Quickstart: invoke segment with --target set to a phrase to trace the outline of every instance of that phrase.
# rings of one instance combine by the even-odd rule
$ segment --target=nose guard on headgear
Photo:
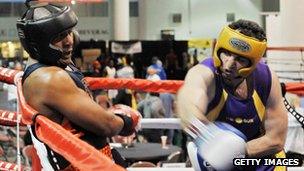
[[[257,64],[260,60],[264,54],[267,46],[267,44],[266,40],[261,41],[255,38],[247,36],[241,33],[236,30],[229,28],[231,27],[225,26],[227,27],[224,27],[219,36],[216,44],[213,56],[214,64],[217,68],[221,66],[222,62],[219,56],[219,51],[220,49],[224,49],[244,57],[250,60],[250,66],[241,69],[237,72],[242,76],[247,77],[255,68]]]
[[[58,6],[51,4],[46,4],[42,6],[33,6],[29,8],[21,19],[17,21],[17,25],[18,35],[22,45],[24,48],[30,55],[33,58],[44,64],[58,66],[58,60],[62,57],[63,53],[60,49],[52,47],[51,44],[52,40],[61,33],[68,30],[72,29],[77,23],[78,19],[73,11],[67,6]],[[35,19],[34,16],[35,10],[39,8],[43,8],[51,14],[43,18]]]

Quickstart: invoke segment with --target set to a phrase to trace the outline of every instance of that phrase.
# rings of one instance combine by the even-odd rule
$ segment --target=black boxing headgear
[[[70,7],[66,6],[62,6],[51,4],[36,4],[38,5],[28,6],[28,10],[24,13],[23,17],[17,21],[17,25],[18,35],[22,45],[32,58],[37,60],[41,63],[48,65],[58,66],[63,67],[58,61],[63,55],[62,49],[54,47],[51,43],[56,37],[63,33],[72,29],[76,25],[78,21],[77,17]]]

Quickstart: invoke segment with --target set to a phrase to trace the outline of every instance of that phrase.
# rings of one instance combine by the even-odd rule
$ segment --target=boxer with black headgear
[[[52,65],[61,67],[65,68],[69,62],[72,52],[73,46],[66,45],[62,47],[56,47],[53,43],[63,38],[69,34],[73,34],[74,42],[78,40],[78,34],[72,29],[76,26],[78,19],[74,12],[67,6],[62,6],[39,4],[35,4],[26,11],[21,19],[17,21],[17,25],[18,35],[20,39],[22,45],[32,58],[37,60],[41,63],[48,65]]]
[[[197,159],[198,164],[195,164],[197,170],[206,170],[203,160],[207,161],[211,166],[217,170],[228,170],[232,169],[233,158],[247,156],[253,158],[273,158],[277,157],[281,158],[285,155],[283,151],[287,128],[287,117],[286,110],[283,103],[280,85],[277,77],[261,59],[265,52],[267,46],[267,42],[265,32],[257,23],[246,20],[239,20],[224,27],[218,37],[213,56],[204,60],[199,64],[190,69],[186,77],[185,81],[178,94],[177,108],[185,130],[195,139],[194,143],[197,149],[198,154],[190,154],[192,159]],[[243,170],[269,170],[278,169],[274,166],[264,166],[245,166]],[[190,143],[190,151],[195,151]]]
[[[44,3],[37,3],[28,6],[27,10],[20,20],[17,21],[18,36],[24,48],[30,55],[28,64],[22,78],[22,89],[26,102],[33,108],[41,114],[56,122],[76,136],[85,141],[107,156],[115,161],[115,157],[112,153],[106,138],[119,134],[125,136],[133,134],[137,127],[141,116],[137,111],[125,106],[116,106],[109,110],[105,110],[92,99],[90,91],[87,87],[82,74],[73,64],[71,58],[73,49],[78,38],[73,30],[77,23],[77,18],[70,7]],[[77,170],[62,155],[55,152],[44,143],[40,148],[36,148],[40,158],[43,170]],[[35,135],[35,123],[31,129],[35,147],[39,144]]]

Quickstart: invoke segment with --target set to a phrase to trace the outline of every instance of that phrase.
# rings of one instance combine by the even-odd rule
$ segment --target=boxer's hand
[[[211,133],[211,137],[206,139],[199,136],[195,139],[195,143],[198,148],[198,152],[211,166],[217,170],[228,170],[233,167],[233,158],[240,158],[245,156],[246,148],[246,143],[245,141],[246,137],[239,131],[232,126],[226,123],[215,123],[207,126],[207,130]]]
[[[233,165],[233,158],[245,157],[246,147],[246,137],[239,131],[232,126],[226,123],[213,123],[205,124],[196,118],[192,118],[189,125],[184,129],[190,136],[194,138],[194,142],[197,147],[197,151],[199,155],[207,161],[211,166],[217,170],[229,170]]]
[[[118,116],[122,118],[124,122],[124,126],[119,135],[126,136],[130,135],[139,130],[140,128],[140,121],[142,117],[140,113],[136,110],[131,108],[131,107],[121,104],[117,104],[117,105],[112,106],[109,110],[116,114]]]

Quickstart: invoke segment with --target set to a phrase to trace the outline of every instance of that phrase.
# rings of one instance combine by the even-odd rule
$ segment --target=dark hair
[[[153,64],[156,64],[157,62],[157,60],[159,60],[157,56],[153,56],[151,60],[152,65]]]
[[[229,23],[229,27],[235,30],[237,30],[241,33],[247,36],[253,37],[261,41],[266,40],[266,35],[264,29],[262,28],[256,23],[252,21],[240,19],[240,20],[237,21],[230,24]]]

